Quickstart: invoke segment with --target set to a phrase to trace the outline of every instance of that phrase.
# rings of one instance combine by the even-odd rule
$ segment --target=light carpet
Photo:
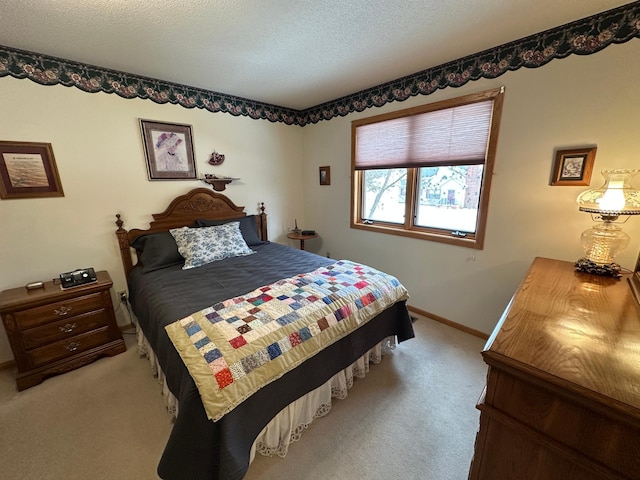
[[[346,400],[335,400],[329,415],[313,423],[298,442],[292,444],[286,458],[257,456],[244,480],[290,479],[295,480],[354,480],[369,479],[466,480],[472,455],[479,415],[475,405],[484,385],[486,369],[480,354],[485,341],[429,319],[421,318],[414,323],[416,338],[400,345],[378,365],[373,365],[366,379],[357,379]],[[171,421],[165,410],[159,385],[151,375],[148,362],[138,357],[133,335],[124,335],[129,349],[121,355],[101,359],[77,370],[48,379],[38,386],[18,393],[15,387],[15,369],[0,370],[0,475],[4,479],[95,479],[157,479],[156,467],[171,429]]]

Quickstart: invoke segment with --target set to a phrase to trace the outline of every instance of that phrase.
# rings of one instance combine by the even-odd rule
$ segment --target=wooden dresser
[[[489,340],[482,355],[488,365],[487,384],[477,407],[481,412],[479,429],[469,476],[471,480],[535,480],[640,479],[640,311],[626,278],[619,279],[575,272],[573,263],[537,257]]]
[[[21,287],[0,292],[0,312],[18,368],[17,383],[18,390],[23,390],[42,382],[45,377],[64,372],[80,367],[104,355],[114,355],[125,351],[126,347],[117,324],[109,291],[112,286],[112,280],[106,271],[97,272],[97,282],[62,290],[59,284],[47,281],[43,288],[29,291]]]

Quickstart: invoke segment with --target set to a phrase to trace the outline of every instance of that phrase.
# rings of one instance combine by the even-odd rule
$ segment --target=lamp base
[[[575,263],[575,267],[576,271],[612,277],[616,278],[620,278],[622,269],[620,265],[616,263],[598,264],[584,257],[579,259]]]

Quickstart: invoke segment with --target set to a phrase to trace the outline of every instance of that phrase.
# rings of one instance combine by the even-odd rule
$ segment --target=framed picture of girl
[[[148,176],[149,180],[174,180],[197,179],[195,164],[191,126],[177,123],[167,123],[141,119],[140,122],[147,165]]]

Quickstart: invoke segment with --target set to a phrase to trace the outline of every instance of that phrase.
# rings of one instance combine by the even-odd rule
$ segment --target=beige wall
[[[189,124],[193,126],[194,149],[199,173],[215,173],[242,178],[227,187],[224,193],[248,211],[257,213],[259,202],[265,202],[269,219],[269,235],[272,240],[287,244],[286,231],[293,226],[293,219],[305,220],[302,202],[291,201],[302,197],[302,129],[298,127],[169,105],[158,105],[150,101],[125,99],[103,93],[89,94],[76,89],[59,86],[40,86],[30,81],[0,77],[0,133],[1,140],[51,142],[65,193],[63,198],[21,199],[0,200],[0,290],[24,285],[32,281],[52,279],[62,272],[89,266],[109,271],[114,281],[114,292],[126,289],[115,233],[115,213],[121,213],[127,228],[145,228],[152,219],[150,213],[161,213],[172,198],[193,188],[207,186],[199,181],[148,181],[138,118]],[[12,356],[4,330],[0,328],[0,363],[10,360]],[[227,155],[224,164],[215,168],[206,162],[214,149]],[[128,320],[123,310],[117,321],[123,325]]]
[[[591,186],[601,186],[603,178],[599,172],[606,168],[640,168],[640,133],[638,119],[640,108],[640,62],[640,40],[633,40],[625,44],[612,46],[592,56],[572,56],[533,70],[521,69],[496,79],[473,82],[459,89],[449,88],[427,97],[421,97],[305,127],[304,136],[306,219],[309,226],[317,229],[322,236],[322,242],[309,242],[309,247],[324,255],[328,250],[333,258],[348,258],[375,266],[398,276],[412,294],[409,303],[413,306],[486,333],[491,331],[534,257],[543,256],[573,261],[583,255],[579,239],[581,232],[593,225],[589,215],[578,211],[574,198],[587,187],[552,187],[548,185],[555,148],[596,144],[598,148]],[[506,86],[506,92],[489,211],[485,249],[480,251],[406,238],[349,229],[350,173],[350,122],[355,119],[501,86]],[[631,244],[618,260],[623,267],[633,267],[640,245],[640,218],[630,218],[624,229],[632,238]],[[332,186],[318,186],[318,166],[331,165]],[[640,188],[640,175],[635,184]]]
[[[640,41],[634,40],[586,57],[573,56],[534,70],[521,69],[494,80],[486,80],[335,119],[302,128],[139,100],[125,100],[113,95],[85,93],[73,88],[40,86],[30,81],[0,77],[1,140],[51,142],[66,195],[62,198],[1,200],[0,205],[0,290],[23,285],[31,281],[52,279],[63,271],[89,266],[109,270],[115,282],[114,292],[126,289],[114,232],[114,213],[121,213],[129,228],[147,226],[151,213],[159,213],[172,197],[204,184],[194,181],[148,181],[137,119],[142,118],[193,125],[197,167],[200,173],[213,172],[242,178],[224,191],[237,203],[254,212],[261,201],[266,203],[272,240],[287,244],[286,231],[297,217],[300,227],[317,229],[322,237],[307,243],[309,249],[323,255],[360,261],[397,275],[409,289],[411,305],[475,329],[490,332],[535,255],[572,261],[582,255],[579,234],[592,225],[588,215],[578,212],[574,199],[583,187],[548,187],[554,148],[598,144],[592,186],[601,185],[600,169],[640,167],[640,146],[637,118],[640,102],[637,80],[640,76]],[[349,229],[350,122],[354,119],[500,86],[507,86],[492,192],[485,249],[481,251]],[[640,218],[631,218],[624,228],[634,239],[619,260],[623,266],[632,267],[640,246]],[[318,166],[331,165],[331,186],[318,186]],[[213,168],[206,163],[213,149],[228,156],[221,167]],[[0,332],[0,363],[12,359],[4,332]]]

